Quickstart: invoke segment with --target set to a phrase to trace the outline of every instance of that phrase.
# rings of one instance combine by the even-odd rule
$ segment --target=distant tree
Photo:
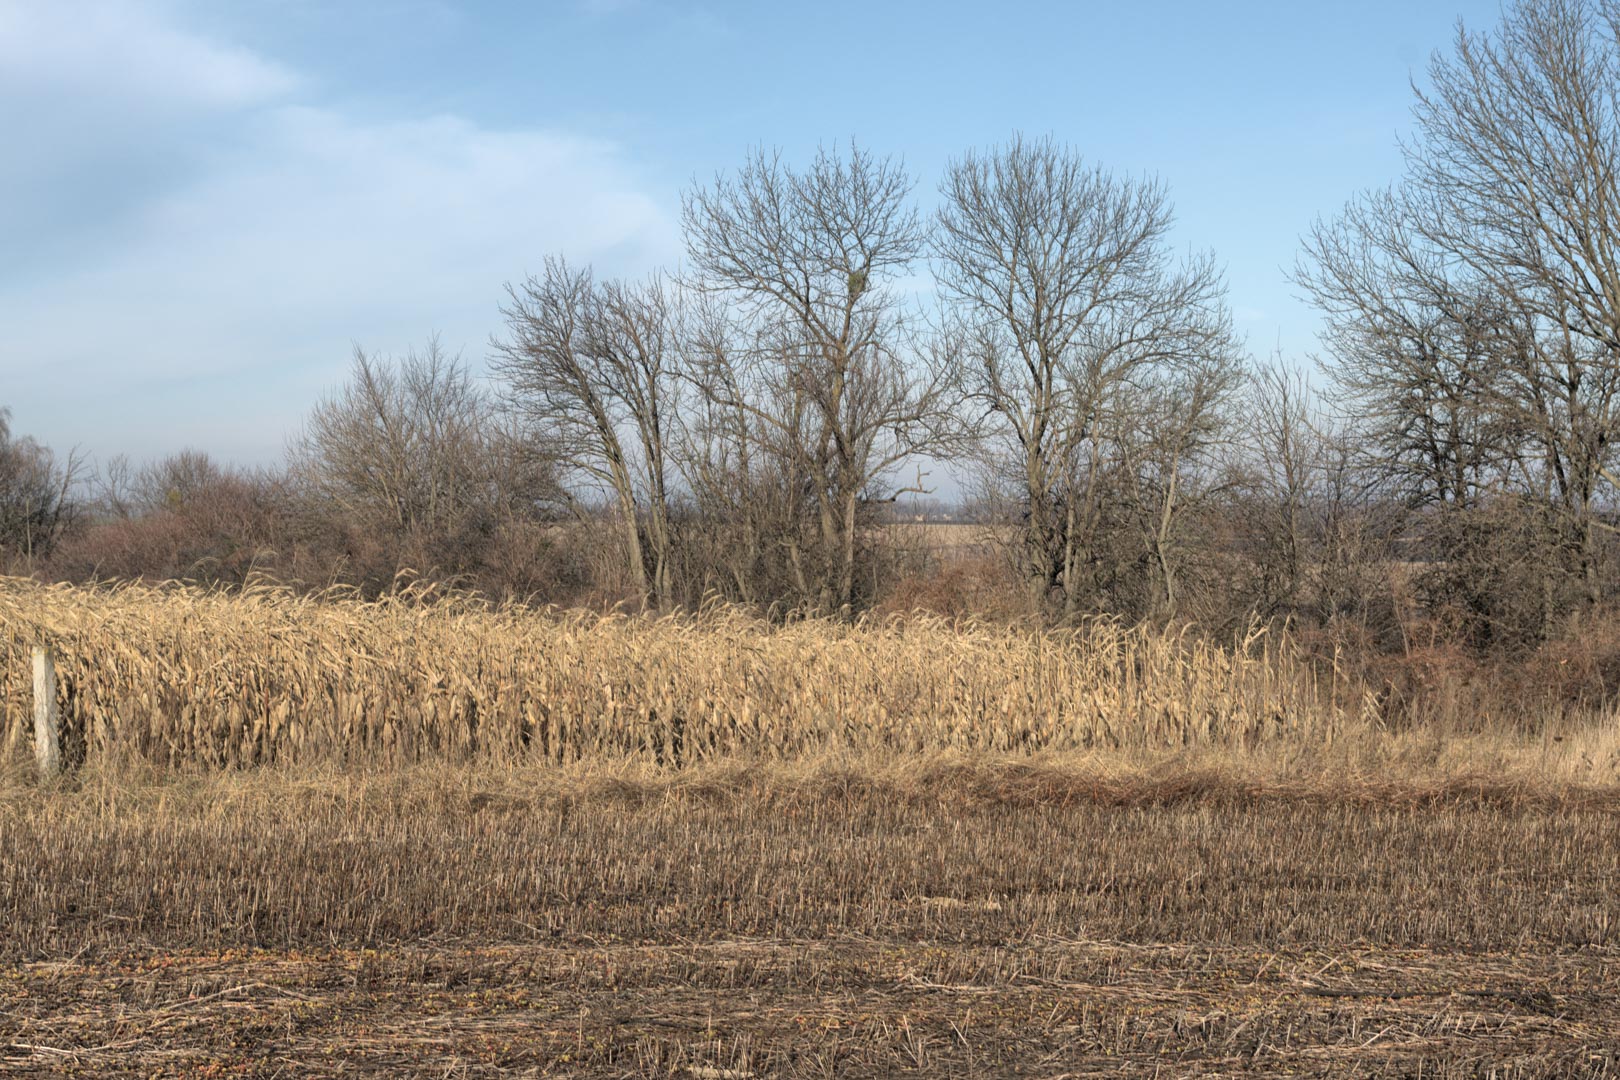
[[[1173,214],[1163,184],[1117,177],[1052,141],[1018,139],[986,153],[970,152],[948,167],[933,247],[940,291],[959,319],[960,369],[966,397],[981,426],[980,460],[992,489],[1014,505],[1020,538],[1018,559],[1034,603],[1071,616],[1078,611],[1105,556],[1099,543],[1107,501],[1118,488],[1116,452],[1129,450],[1138,515],[1152,505],[1160,521],[1143,534],[1161,574],[1161,603],[1175,606],[1168,529],[1182,498],[1181,471],[1231,390],[1238,351],[1227,314],[1222,277],[1208,255],[1177,264],[1167,243]],[[1198,415],[1176,414],[1176,435],[1149,452],[1138,407],[1173,403]],[[1144,470],[1151,457],[1159,473],[1150,483]]]
[[[772,502],[790,516],[770,543],[784,551],[801,599],[826,612],[848,611],[855,598],[866,508],[898,494],[888,477],[905,459],[932,446],[942,428],[945,383],[926,351],[916,348],[915,333],[896,285],[925,251],[926,229],[910,202],[911,181],[900,164],[852,147],[847,157],[822,149],[803,172],[786,165],[777,154],[756,153],[737,171],[687,193],[682,204],[687,247],[697,289],[731,306],[724,334],[711,334],[692,375],[709,410],[709,434],[741,440],[726,451],[733,466],[747,458],[759,483],[791,498]],[[750,482],[744,491],[765,492]]]
[[[502,423],[498,411],[461,361],[446,357],[434,339],[422,353],[413,352],[397,361],[374,358],[356,348],[348,384],[316,405],[290,449],[289,464],[293,480],[326,508],[371,534],[466,566],[473,544],[509,517],[532,519],[554,508],[561,495],[551,455]]]
[[[205,452],[195,449],[185,449],[141,468],[135,476],[133,491],[137,504],[147,509],[177,508],[193,501],[219,486],[229,474]]]
[[[573,269],[560,259],[547,259],[543,273],[508,289],[507,336],[494,342],[494,368],[509,388],[509,402],[524,425],[552,449],[567,478],[602,488],[616,506],[632,585],[647,605],[664,609],[673,603],[675,591],[675,536],[671,509],[672,447],[680,403],[678,299],[673,284],[658,277],[642,285],[595,281],[588,269]]]
[[[79,517],[81,508],[73,496],[74,485],[82,464],[75,455],[61,461],[48,449],[29,437],[15,435],[10,426],[10,411],[0,407],[0,559],[27,567],[49,554]]]
[[[274,470],[237,468],[218,463],[201,450],[185,450],[134,470],[122,456],[111,459],[94,482],[97,495],[89,523],[56,551],[46,570],[73,579],[183,579],[215,584],[240,584],[257,572],[273,573],[289,539],[290,502],[284,476]]]
[[[1181,615],[1183,569],[1200,538],[1190,524],[1193,512],[1232,490],[1237,480],[1229,467],[1229,450],[1239,431],[1235,409],[1245,374],[1240,357],[1228,347],[1147,374],[1124,390],[1121,401],[1129,421],[1108,425],[1104,454],[1119,464],[1109,473],[1124,515],[1138,538],[1139,549],[1144,555],[1148,588],[1137,612],[1164,621]]]
[[[1304,373],[1287,364],[1280,354],[1251,371],[1243,407],[1247,499],[1239,503],[1239,532],[1251,539],[1247,550],[1257,572],[1257,587],[1249,597],[1257,613],[1267,618],[1280,612],[1292,614],[1304,606],[1306,583],[1316,561],[1320,538],[1319,519],[1325,476],[1331,460],[1330,437],[1324,430],[1317,399]]]

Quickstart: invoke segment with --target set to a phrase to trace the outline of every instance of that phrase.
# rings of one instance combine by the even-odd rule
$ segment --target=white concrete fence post
[[[46,646],[35,646],[33,652],[34,731],[36,759],[42,780],[50,780],[61,772],[60,730],[57,702],[57,691],[53,650]]]

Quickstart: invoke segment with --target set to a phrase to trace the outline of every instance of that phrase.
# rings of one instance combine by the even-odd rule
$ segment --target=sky
[[[903,159],[927,211],[945,166],[965,149],[993,147],[1015,133],[1053,137],[1096,164],[1165,181],[1178,211],[1173,241],[1183,250],[1212,250],[1225,269],[1235,321],[1251,352],[1308,364],[1319,320],[1287,281],[1303,232],[1359,192],[1398,179],[1400,139],[1432,50],[1448,48],[1458,20],[1484,30],[1501,16],[1496,0],[1370,0],[1348,5],[1279,0],[975,3],[952,0],[823,0],[817,5],[659,0],[0,0],[0,402],[17,430],[100,463],[121,451],[138,463],[189,447],[247,465],[276,462],[313,402],[343,383],[354,347],[397,356],[437,335],[445,348],[482,370],[505,288],[559,253],[604,275],[637,276],[681,262],[680,195],[766,146],[801,164],[820,146],[848,143]]]

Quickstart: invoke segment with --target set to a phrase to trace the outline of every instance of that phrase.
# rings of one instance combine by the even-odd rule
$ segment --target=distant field
[[[978,556],[998,553],[1012,536],[1012,530],[1005,526],[951,523],[899,522],[883,527],[889,535],[904,545],[925,549],[945,558]]]

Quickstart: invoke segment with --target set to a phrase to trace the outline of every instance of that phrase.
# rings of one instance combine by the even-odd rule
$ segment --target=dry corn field
[[[1227,645],[1097,622],[1062,634],[933,621],[769,626],[731,612],[661,620],[489,607],[463,597],[413,593],[375,602],[264,589],[234,596],[175,587],[63,588],[0,580],[0,1074],[38,1076],[563,1076],[720,1078],[914,1076],[1620,1076],[1620,726],[1608,712],[1447,731],[1383,728],[1367,690],[1300,660],[1285,641],[1255,633]],[[41,641],[56,650],[70,772],[43,785],[31,773],[29,649]]]
[[[734,753],[785,759],[833,746],[891,751],[1026,751],[1241,746],[1295,738],[1330,741],[1356,716],[1360,700],[1322,682],[1263,634],[1228,650],[1195,639],[1097,622],[1062,633],[952,626],[937,620],[850,626],[814,621],[773,628],[732,612],[659,620],[491,608],[470,600],[410,595],[371,602],[266,590],[230,595],[176,588],[53,588],[12,580],[0,585],[0,699],[8,740],[18,740],[31,723],[28,651],[37,642],[57,650],[64,726],[91,757],[116,748],[168,765],[235,766],[314,759],[395,762],[483,757],[571,762],[605,756],[680,765]]]

